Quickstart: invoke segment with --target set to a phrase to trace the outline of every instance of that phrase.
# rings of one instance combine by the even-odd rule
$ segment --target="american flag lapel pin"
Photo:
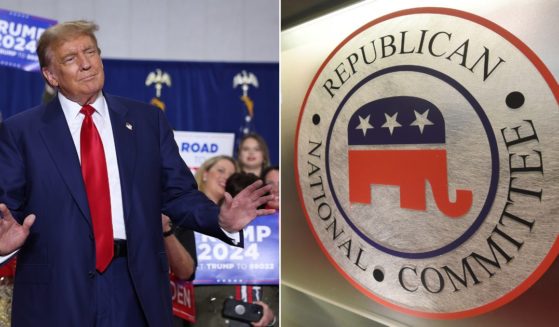
[[[127,122],[126,123],[126,128],[130,130],[133,130],[133,127],[131,123]]]

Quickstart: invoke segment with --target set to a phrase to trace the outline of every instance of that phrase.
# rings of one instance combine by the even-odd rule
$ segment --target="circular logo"
[[[483,313],[507,303],[530,287],[553,262],[559,250],[557,213],[559,208],[559,153],[554,144],[559,118],[559,87],[548,70],[530,49],[510,33],[491,22],[469,13],[443,8],[417,8],[394,13],[371,22],[350,35],[333,51],[320,68],[308,90],[300,115],[297,129],[296,152],[297,185],[308,222],[321,248],[336,267],[359,291],[387,306],[414,315],[435,318],[459,318]]]

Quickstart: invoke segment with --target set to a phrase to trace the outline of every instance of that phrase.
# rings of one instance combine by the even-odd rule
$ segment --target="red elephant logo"
[[[426,211],[426,184],[430,184],[437,207],[446,216],[456,218],[463,216],[470,210],[473,198],[471,190],[457,189],[454,203],[449,198],[449,191],[447,171],[447,153],[445,147],[445,126],[444,119],[438,108],[428,101],[414,97],[392,97],[374,101],[363,106],[352,115],[348,125],[348,137],[349,199],[351,203],[372,204],[371,189],[374,185],[391,185],[400,187],[400,208]]]

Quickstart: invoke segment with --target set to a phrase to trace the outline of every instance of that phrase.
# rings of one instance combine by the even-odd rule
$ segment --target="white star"
[[[369,114],[366,118],[362,118],[360,115],[359,118],[360,122],[356,129],[361,129],[363,133],[363,136],[365,136],[368,129],[372,129],[374,127],[369,123],[370,117],[370,115]]]
[[[418,126],[420,130],[421,135],[422,134],[425,126],[428,125],[433,125],[433,124],[427,117],[429,112],[428,108],[423,114],[419,114],[418,112],[414,110],[415,115],[416,119],[414,122],[412,122],[410,126]]]
[[[385,113],[386,122],[380,127],[388,128],[390,132],[391,136],[392,135],[395,128],[397,127],[401,127],[401,124],[400,124],[396,121],[398,113],[396,113],[392,116],[390,116]]]

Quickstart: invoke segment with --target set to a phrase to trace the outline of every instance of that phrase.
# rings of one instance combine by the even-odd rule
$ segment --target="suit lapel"
[[[40,132],[44,142],[58,170],[70,192],[88,223],[91,227],[91,218],[81,171],[81,167],[74,143],[61,107],[57,97],[46,106],[43,117],[43,125]]]
[[[120,177],[122,193],[124,215],[125,221],[130,211],[130,202],[129,195],[133,193],[131,191],[133,181],[136,158],[136,147],[134,127],[135,123],[128,111],[130,109],[125,106],[117,99],[104,93],[106,99],[110,115],[114,138]]]

